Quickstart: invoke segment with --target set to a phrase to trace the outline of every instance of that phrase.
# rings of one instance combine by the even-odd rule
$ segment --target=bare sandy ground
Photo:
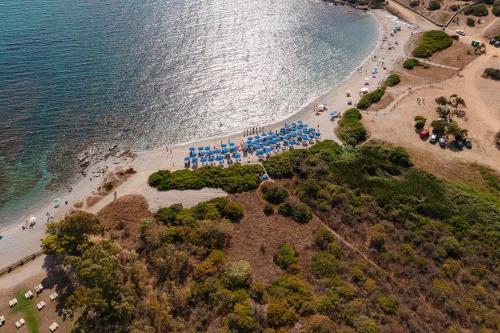
[[[152,211],[164,206],[179,202],[188,207],[205,200],[218,196],[225,195],[221,190],[205,189],[198,191],[183,191],[158,192],[147,185],[147,179],[150,174],[160,169],[169,169],[173,170],[183,168],[183,159],[187,154],[187,148],[192,144],[213,146],[228,141],[239,143],[244,140],[242,133],[221,138],[212,138],[200,142],[171,147],[171,151],[167,153],[165,148],[136,153],[138,157],[122,159],[113,157],[93,167],[87,176],[72,186],[72,191],[59,194],[63,202],[62,207],[56,209],[52,207],[50,198],[40,206],[32,208],[31,214],[39,220],[34,229],[22,231],[20,225],[28,219],[30,215],[22,217],[13,223],[13,227],[0,231],[4,238],[0,242],[0,267],[4,267],[40,249],[40,240],[44,235],[47,211],[56,220],[68,213],[74,203],[83,201],[98,187],[101,176],[95,171],[105,169],[112,170],[118,167],[125,169],[131,167],[138,171],[116,189],[118,196],[133,194],[140,194],[145,196],[148,201]],[[379,71],[377,78],[370,78],[369,88],[374,89],[388,75],[388,71],[382,70],[382,61],[388,70],[405,56],[404,45],[416,28],[401,21],[403,30],[392,38],[389,34],[393,24],[397,18],[382,10],[370,11],[380,24],[379,43],[370,57],[341,85],[307,105],[301,110],[287,119],[265,127],[265,131],[282,127],[285,122],[292,122],[301,119],[313,127],[319,127],[322,134],[322,139],[330,139],[337,140],[334,133],[336,123],[329,120],[329,112],[334,110],[343,111],[348,107],[346,103],[346,91],[350,91],[353,96],[352,100],[355,105],[359,98],[357,95],[365,80],[373,67],[377,67]],[[113,191],[88,210],[95,213],[114,199]],[[318,116],[313,111],[313,105],[327,103],[329,110]],[[257,158],[251,155],[242,162],[257,162]],[[68,200],[69,204],[64,206],[64,200]],[[393,47],[392,51],[388,49],[389,45]]]

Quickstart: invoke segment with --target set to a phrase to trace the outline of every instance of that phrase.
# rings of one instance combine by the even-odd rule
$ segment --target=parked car
[[[464,144],[467,149],[472,149],[472,143],[470,139],[466,138],[465,140],[464,138]]]
[[[458,30],[456,30],[456,32],[458,35],[465,36],[466,35],[464,30],[460,29]]]
[[[430,138],[430,141],[428,141],[432,144],[436,144],[437,142],[437,134],[432,134]]]
[[[349,99],[346,101],[348,105],[352,105],[352,101],[353,100]]]
[[[460,149],[458,150],[462,150],[464,145],[462,141],[458,140],[455,140],[454,143],[455,148]]]
[[[419,134],[419,135],[421,139],[425,139],[429,137],[429,131],[425,129],[424,129],[420,131]]]
[[[439,145],[444,148],[445,146],[446,148],[446,138],[444,137],[440,137],[439,140]]]
[[[496,41],[494,45],[494,47],[499,48],[500,46],[500,41]]]
[[[494,37],[493,39],[490,39],[489,43],[490,45],[494,45],[497,41]]]

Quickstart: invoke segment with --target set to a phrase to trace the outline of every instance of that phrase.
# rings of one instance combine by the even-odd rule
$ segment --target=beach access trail
[[[329,112],[334,111],[342,112],[351,106],[346,105],[346,92],[351,91],[353,106],[359,99],[358,93],[365,83],[365,78],[369,78],[369,91],[374,90],[389,73],[392,68],[405,57],[405,45],[413,33],[417,31],[416,27],[401,21],[384,10],[373,10],[369,12],[378,20],[380,27],[379,42],[373,52],[359,68],[339,86],[312,101],[301,110],[287,119],[264,127],[266,131],[278,129],[285,124],[301,120],[320,130],[322,140],[329,139],[338,141],[334,133],[336,122],[329,119]],[[165,147],[149,151],[139,152],[134,159],[112,157],[92,167],[95,171],[107,166],[110,171],[117,168],[134,168],[137,172],[115,189],[118,197],[131,194],[143,195],[149,203],[151,211],[179,202],[188,207],[217,196],[226,195],[223,191],[216,189],[204,189],[196,191],[174,191],[160,192],[148,186],[147,181],[150,174],[161,169],[175,170],[184,168],[184,158],[187,154],[188,147],[192,145],[218,146],[223,142],[241,143],[244,139],[242,132],[246,128],[242,128],[240,133],[223,137],[207,139],[199,142],[170,147],[168,153]],[[0,269],[7,266],[28,255],[40,250],[40,241],[44,235],[48,212],[57,220],[69,212],[75,203],[84,201],[99,186],[100,178],[90,169],[87,176],[72,186],[72,191],[58,194],[62,201],[68,200],[68,205],[63,205],[57,209],[53,208],[49,197],[46,204],[36,208],[29,215],[20,217],[11,228],[0,231],[4,238],[0,242]],[[87,210],[95,214],[114,199],[114,193],[113,191]],[[21,226],[31,215],[35,216],[38,221],[34,229],[22,230]],[[328,110],[318,115],[312,111],[317,104],[327,104]],[[253,155],[243,158],[242,163],[258,163],[257,157]],[[402,31],[390,36],[395,21],[402,26]],[[371,70],[374,66],[378,68],[379,72],[375,79],[371,77]]]

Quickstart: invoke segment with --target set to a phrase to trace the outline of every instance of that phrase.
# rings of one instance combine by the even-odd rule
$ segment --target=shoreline
[[[241,131],[209,138],[191,140],[171,146],[171,152],[167,154],[164,147],[137,152],[135,158],[118,158],[113,156],[90,167],[86,176],[71,183],[73,190],[69,193],[66,188],[56,192],[46,199],[34,204],[32,215],[37,217],[37,224],[33,229],[21,230],[21,226],[29,217],[25,215],[14,218],[12,222],[0,227],[3,238],[0,242],[0,268],[10,265],[16,261],[40,249],[40,239],[45,235],[46,213],[50,212],[55,220],[60,219],[73,208],[74,203],[85,200],[101,183],[100,170],[132,167],[138,172],[116,188],[119,196],[130,194],[143,194],[150,202],[150,209],[154,211],[150,201],[165,205],[169,205],[164,200],[184,200],[188,205],[193,201],[191,192],[187,195],[168,196],[168,192],[159,192],[147,186],[147,178],[151,173],[160,169],[183,169],[183,160],[188,145],[213,145],[228,141],[241,142],[243,138],[242,131],[249,128],[242,128]],[[302,119],[313,127],[319,126],[322,134],[322,140],[329,139],[338,140],[334,133],[336,123],[329,120],[329,113],[334,110],[342,112],[349,107],[354,107],[358,99],[357,93],[364,83],[364,77],[370,77],[370,69],[374,67],[381,68],[376,79],[370,79],[369,89],[373,90],[390,72],[394,66],[404,55],[404,47],[415,27],[391,14],[385,9],[367,11],[378,23],[378,36],[376,45],[367,57],[344,79],[317,97],[313,98],[287,117],[266,124],[262,127],[268,130],[281,127],[285,122],[292,122]],[[84,210],[95,213],[114,199],[112,191],[93,206]],[[394,21],[401,22],[402,31],[384,41]],[[313,106],[324,102],[328,105],[328,110],[317,116],[312,111]],[[62,199],[61,207],[54,209],[51,201],[58,196]],[[345,91],[351,91],[353,106],[346,105]],[[393,39],[399,41],[394,50],[388,50],[385,46]],[[242,163],[257,162],[253,155],[244,159]],[[387,70],[383,70],[380,65],[381,60],[386,66]],[[65,205],[64,200],[68,200],[69,204]]]

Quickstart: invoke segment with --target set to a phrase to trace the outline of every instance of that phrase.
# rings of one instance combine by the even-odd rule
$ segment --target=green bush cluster
[[[492,68],[487,68],[484,70],[483,77],[495,80],[500,80],[500,69]]]
[[[475,4],[467,7],[463,10],[464,15],[472,15],[480,17],[487,16],[488,14],[488,10],[485,4]]]
[[[308,206],[298,201],[289,199],[283,203],[278,206],[278,211],[282,216],[290,217],[297,222],[303,224],[308,222],[312,219],[312,214]]]
[[[367,133],[361,121],[360,121],[362,116],[360,111],[356,108],[352,108],[345,111],[341,118],[338,122],[338,126],[336,130],[336,133],[340,140],[349,145],[354,146],[366,140]]]
[[[149,176],[148,184],[162,191],[173,190],[177,190],[200,189],[205,187],[216,188],[220,188],[229,193],[237,193],[256,189],[260,183],[260,178],[264,173],[263,167],[257,164],[247,165],[235,164],[227,168],[221,168],[213,166],[204,166],[195,170],[180,170],[172,172],[168,170],[161,170],[156,172]]]
[[[493,4],[492,10],[492,14],[498,17],[499,15],[500,17],[500,0],[495,0]]]
[[[449,47],[453,44],[453,39],[445,32],[438,30],[432,30],[430,31],[424,32],[422,36],[418,39],[416,48],[412,51],[414,56],[420,58],[426,58],[430,57],[434,53],[440,51]]]
[[[472,18],[468,17],[466,20],[466,24],[470,27],[474,27],[475,25],[475,20]]]
[[[289,244],[283,244],[279,249],[274,258],[275,263],[281,268],[284,270],[287,270],[297,264],[298,260],[297,259],[298,254],[297,253],[293,246]]]
[[[441,7],[441,5],[439,1],[435,0],[430,0],[432,1],[429,1],[427,9],[430,11],[432,11],[439,10]]]
[[[270,203],[275,204],[279,204],[283,202],[289,195],[288,190],[284,187],[275,183],[271,182],[267,182],[261,185],[261,189],[264,195],[264,199]]]
[[[366,109],[372,104],[376,103],[381,100],[385,92],[386,91],[382,88],[377,88],[377,89],[363,96],[357,104],[357,107],[362,110]]]
[[[403,63],[403,67],[406,69],[412,70],[414,67],[422,65],[421,64],[417,59],[413,58],[407,58]]]
[[[397,74],[390,74],[385,81],[385,85],[391,87],[398,85],[400,82],[400,76]]]
[[[415,124],[415,129],[418,131],[422,130],[425,126],[426,122],[427,119],[421,116],[417,116],[414,118]]]

